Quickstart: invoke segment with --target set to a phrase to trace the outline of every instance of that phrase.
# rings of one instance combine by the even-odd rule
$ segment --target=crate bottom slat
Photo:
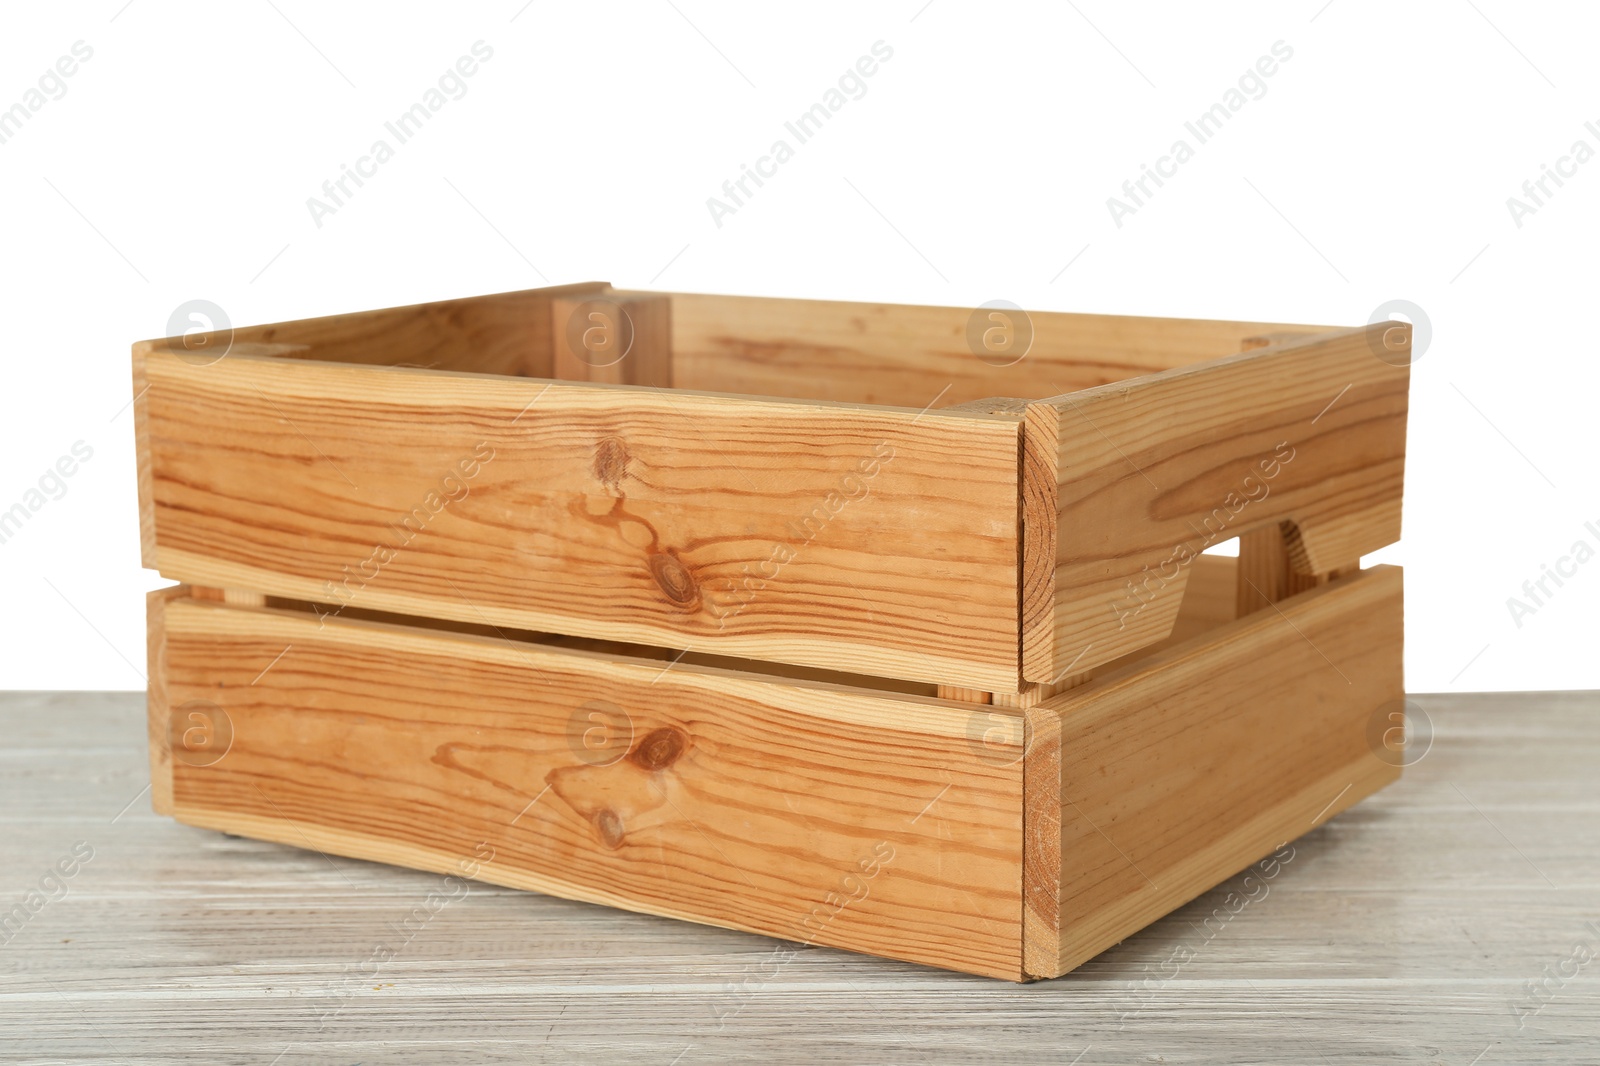
[[[270,608],[245,608],[156,593],[152,598],[152,646],[162,683],[152,688],[153,773],[157,805],[185,822],[333,853],[479,877],[486,881],[811,943],[845,947],[1013,979],[1020,978],[1021,751],[1000,738],[977,738],[968,709],[934,699],[391,624]]]

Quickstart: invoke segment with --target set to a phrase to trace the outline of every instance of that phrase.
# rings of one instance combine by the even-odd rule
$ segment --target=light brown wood
[[[1204,553],[1192,562],[1177,621],[1169,640],[1186,639],[1236,619],[1236,590],[1239,562],[1236,558]],[[1161,645],[1149,645],[1143,651],[1148,652]],[[1128,661],[1136,661],[1139,656],[1136,652]]]
[[[554,354],[552,377],[570,381],[638,385],[666,388],[673,386],[671,319],[672,298],[668,294],[610,292],[602,294],[588,293],[557,297],[551,301],[551,347]]]
[[[1025,948],[1028,973],[1048,977],[1066,972],[1398,777],[1399,769],[1371,748],[1369,724],[1374,714],[1402,699],[1401,573],[1393,567],[1378,567],[1325,585],[1116,670],[1029,712],[1035,744],[1057,744],[1059,756],[1032,750],[1026,764],[1030,847],[1052,827],[1050,810],[1059,811],[1060,866],[1029,862],[1027,867]]]
[[[1191,564],[1191,572],[1177,618],[1167,637],[1091,669],[1066,675],[1054,683],[1025,683],[1020,694],[996,694],[993,701],[998,705],[1027,709],[1037,706],[1054,696],[1071,691],[1107,673],[1144,660],[1156,652],[1183,643],[1233,621],[1236,617],[1238,559],[1223,556],[1202,555]]]
[[[1014,694],[995,694],[993,700],[994,704],[1022,709],[1034,708],[1051,697],[1086,683],[1093,677],[1091,672],[1068,675],[1055,682],[1025,683],[1021,692]]]
[[[1025,419],[1029,400],[1017,397],[987,397],[980,399],[951,404],[936,404],[942,411],[962,411],[1006,416],[1020,422]]]
[[[476,858],[484,881],[818,944],[827,944],[1013,979],[1021,977],[1022,738],[988,737],[981,751],[973,742],[972,712],[930,699],[771,678],[528,644],[270,609],[237,608],[183,598],[164,603],[165,705],[179,711],[195,699],[215,704],[231,728],[232,743],[221,756],[170,761],[172,812],[185,823],[449,874]]]
[[[1296,572],[1289,558],[1284,533],[1279,525],[1273,524],[1243,533],[1239,538],[1238,572],[1236,612],[1239,617],[1326,582],[1328,575],[1307,575]]]
[[[174,599],[186,595],[186,591],[181,585],[149,592],[146,596],[147,622],[147,678],[146,723],[152,810],[159,814],[172,815],[172,754],[170,746],[170,702],[167,684],[168,671],[166,656],[166,606]]]
[[[1393,778],[1397,772],[1371,749],[1371,717],[1401,698],[1400,572],[1387,566],[1338,579],[1244,618],[1231,619],[1236,560],[1209,556],[1197,560],[1179,625],[1163,645],[1101,668],[1072,690],[1023,708],[984,704],[985,693],[940,686],[937,698],[716,667],[686,656],[643,658],[572,638],[532,641],[279,609],[240,607],[171,590],[151,601],[152,775],[158,807],[196,825],[447,873],[450,859],[485,844],[497,854],[488,881],[810,942],[817,929],[785,930],[780,917],[795,907],[791,873],[828,867],[865,836],[888,842],[910,883],[881,891],[853,883],[860,898],[814,920],[833,945],[1014,979],[1062,974]],[[934,937],[922,926],[958,895],[973,902],[946,937]],[[961,826],[918,827],[954,791],[958,803],[939,814]],[[839,913],[871,897],[884,904],[858,910],[868,924],[838,922]]]
[[[1384,362],[1374,354],[1382,324],[1285,344],[1030,405],[1024,434],[1023,653],[1025,680],[1045,681],[1093,667],[1164,638],[1174,625],[1192,562],[1211,543],[1268,524],[1291,523],[1286,553],[1296,573],[1327,572],[1399,538],[1409,369]]]
[[[605,282],[590,282],[537,289],[206,332],[191,338],[203,352],[217,352],[217,359],[246,355],[273,355],[347,363],[440,368],[471,372],[540,377],[552,377],[550,301],[567,294],[598,294],[612,291]],[[171,349],[177,348],[172,338],[135,344],[132,383],[139,499],[151,499],[152,478],[146,393],[149,384],[139,352],[158,346]],[[140,506],[141,561],[144,567],[158,570],[152,509]]]
[[[1239,560],[1236,608],[1238,616],[1261,609],[1284,598],[1361,570],[1358,561],[1314,574],[1300,573],[1293,567],[1287,545],[1287,536],[1284,527],[1269,527],[1244,533],[1239,539]]]
[[[542,378],[552,377],[551,302],[565,296],[583,294],[602,295],[611,291],[605,282],[589,282],[285,322],[233,328],[231,354],[253,351],[252,344],[288,345],[282,352],[303,359],[394,367],[398,366]],[[218,347],[214,333],[209,347]]]
[[[521,453],[522,480],[539,490],[547,464],[561,481],[590,474],[581,493],[543,492],[531,511],[463,502],[471,526],[446,545],[438,526],[380,580],[361,580],[362,607],[790,662],[997,693],[1019,709],[1172,632],[1187,568],[1162,577],[1183,538],[1215,536],[1213,517],[1234,518],[1227,476],[1275,459],[1240,452],[1311,401],[1306,382],[1326,384],[1346,368],[1360,332],[1250,323],[627,292],[591,283],[234,330],[224,363],[181,366],[160,383],[163,423],[152,433],[147,361],[176,350],[173,340],[135,348],[144,561],[187,581],[342,604],[351,565],[371,570],[369,557],[332,559],[334,546],[417,511],[400,490],[402,459],[414,470],[445,463],[434,444],[482,419],[517,421],[546,398],[546,383],[507,380],[532,375],[655,388],[681,419],[657,440],[650,485],[608,483],[605,473],[637,456],[609,425],[633,424],[643,403],[636,389],[602,396],[561,439],[589,438],[590,455]],[[966,481],[939,495],[946,513],[963,493],[980,505],[963,528],[953,512],[927,528],[908,520],[922,487],[909,485],[881,524],[855,510],[832,522],[845,468],[794,486],[761,483],[755,522],[739,522],[751,451],[818,451],[836,424],[859,441],[883,408],[810,403],[812,439],[756,438],[736,423],[767,422],[768,406],[708,419],[695,387],[902,404],[943,432],[956,417],[1029,422],[1017,428],[1021,473],[995,476],[997,431]],[[1397,531],[1405,401],[1362,424],[1348,413],[1404,391],[1405,371],[1375,360],[1388,377],[1355,367],[1313,444],[1345,453],[1296,468],[1298,496],[1255,505],[1229,535],[1283,523],[1288,568],[1246,546],[1244,575],[1268,579],[1283,596],[1326,576]],[[357,418],[330,434],[306,434],[299,422],[378,393],[427,440],[395,440],[395,420]],[[271,438],[271,449],[196,447],[223,405],[244,404],[250,416],[231,432]],[[604,366],[576,352],[595,307],[614,308],[601,334],[626,334],[626,356]],[[254,564],[255,539],[311,535],[312,554],[276,572]],[[1027,349],[1011,361],[975,351],[972,326],[997,313]],[[998,563],[1005,549],[998,496],[1020,495],[1020,569],[1003,589]],[[489,410],[445,411],[465,374],[500,374]],[[362,370],[331,385],[304,371],[306,361],[375,363],[402,384],[390,387]],[[381,454],[381,499],[365,500],[328,449],[359,465]],[[971,428],[920,444],[929,470],[970,443]],[[655,514],[640,523],[630,509],[651,493],[680,544],[663,545]],[[454,586],[455,563],[492,562],[471,596]],[[309,534],[305,501],[332,499],[337,517]],[[294,367],[265,392],[266,369],[236,373],[248,362]],[[247,486],[271,482],[295,500],[254,501]],[[1158,490],[1127,449],[1180,484]],[[783,521],[784,492],[816,501]],[[431,367],[451,380],[420,380],[400,367]],[[879,577],[889,582],[887,619],[878,617]],[[184,467],[179,475],[154,469],[163,455]],[[897,557],[880,567],[868,537]],[[1332,470],[1341,478],[1328,492],[1313,475]],[[1020,600],[1020,620],[1005,621],[1006,599]],[[1030,405],[1023,397],[1086,389]],[[219,498],[223,483],[240,486],[237,500]],[[1017,629],[1021,654],[1001,650]],[[594,513],[625,498],[625,513]],[[598,585],[607,604],[583,600]]]
[[[1062,893],[1068,870],[1066,865],[1076,858],[1063,852],[1061,781],[1063,758],[1061,715],[1048,708],[1037,706],[1024,711],[1027,752],[1024,761],[1024,867],[1022,873],[1023,933],[1022,952],[1024,973],[1030,977],[1055,975],[1061,956]]]
[[[1278,523],[1243,531],[1238,538],[1238,573],[1236,614],[1242,616],[1323,583],[1335,576],[1335,570],[1317,574],[1301,574],[1294,569],[1287,550],[1286,537],[1293,534],[1292,524],[1286,530]],[[1244,338],[1241,350],[1247,351],[1277,345],[1294,344],[1307,338],[1308,334],[1302,332],[1281,331]]]
[[[1324,334],[1341,332],[1333,328],[1315,328],[1307,327],[1295,328],[1286,327],[1243,338],[1239,347],[1239,351],[1248,351],[1271,346],[1298,343]]]
[[[1059,780],[1061,720],[1059,713],[1039,705],[1052,697],[1088,684],[1096,678],[1145,662],[1158,651],[1191,643],[1234,621],[1240,560],[1223,556],[1203,555],[1194,561],[1177,620],[1169,637],[1089,671],[1069,676],[1057,685],[1025,686],[1022,694],[995,696],[995,704],[1028,708],[1029,750],[1026,773],[1030,786],[1026,796],[1025,819],[1028,852],[1024,886],[1026,911],[1024,949],[1026,970],[1031,974],[1049,973],[1060,957],[1059,894],[1064,873],[1061,861]]]
[[[1017,691],[1017,422],[1000,416],[750,399],[406,369],[386,370],[238,354],[206,367],[187,363],[157,343],[135,348],[144,381],[141,449],[152,469],[141,503],[154,538],[154,563],[168,578],[340,605],[711,652],[995,691]]]
[[[593,284],[235,331],[221,360],[199,359],[181,338],[134,346],[142,537],[147,561],[196,587],[151,601],[151,762],[155,804],[194,824],[444,873],[461,870],[506,885],[1012,979],[1064,973],[1296,835],[1313,799],[1324,818],[1393,778],[1366,736],[1370,716],[1400,696],[1400,575],[1351,563],[1399,536],[1408,371],[1380,357],[1375,331],[636,293]],[[1012,360],[978,348],[973,329],[1022,341]],[[1238,561],[1202,554],[1229,537],[1241,538]]]
[[[135,472],[139,514],[140,559],[142,568],[157,569],[158,565],[156,554],[154,512],[147,504],[153,497],[153,456],[149,437],[147,397],[149,384],[145,369],[145,362],[139,355],[139,346],[135,344],[132,365],[132,405],[135,440]]]
[[[1188,640],[1234,620],[1236,591],[1240,569],[1235,559],[1205,554],[1194,561],[1177,620],[1167,638],[1093,669],[1067,675],[1052,683],[1024,683],[1019,693],[980,693],[970,690],[940,688],[940,695],[958,699],[978,697],[975,701],[1021,710],[1033,709],[1052,697],[1087,684],[1097,676],[1131,662],[1136,662],[1157,650]]]
[[[188,587],[188,596],[193,599],[210,602],[231,604],[237,606],[265,606],[267,598],[264,594],[250,590],[238,589],[225,589],[194,585]]]
[[[673,342],[676,384],[683,388],[919,407],[936,402],[945,406],[991,397],[1044,398],[1228,355],[1241,350],[1241,337],[1282,331],[1305,332],[1306,326],[1028,311],[1010,314],[1018,331],[1031,326],[1032,345],[1013,363],[1006,354],[987,362],[976,354],[968,329],[979,309],[703,295],[673,294]]]

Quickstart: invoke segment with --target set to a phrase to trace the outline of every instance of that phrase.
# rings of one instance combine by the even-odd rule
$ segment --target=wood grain
[[[1330,570],[1315,574],[1303,574],[1296,571],[1289,556],[1287,538],[1295,533],[1294,525],[1260,526],[1241,534],[1238,539],[1236,614],[1242,616],[1332,579],[1340,571]],[[1245,338],[1241,349],[1246,351],[1277,345],[1290,345],[1308,338],[1305,334],[1280,332]],[[1360,569],[1357,563],[1341,569],[1349,570]]]
[[[1021,737],[987,737],[981,750],[972,739],[972,711],[939,701],[590,653],[300,613],[175,599],[164,604],[165,699],[174,716],[197,700],[217,706],[233,737],[224,754],[176,752],[169,762],[173,814],[191,824],[636,910],[1016,979],[1020,966]],[[182,720],[168,733],[181,748]]]
[[[1024,762],[1024,867],[1022,875],[1023,911],[1023,971],[1030,977],[1059,976],[1062,956],[1063,896],[1069,874],[1067,864],[1077,860],[1063,851],[1061,787],[1063,759],[1062,716],[1051,708],[1038,706],[1025,710],[1027,752]]]
[[[140,562],[143,569],[158,569],[155,539],[155,523],[154,510],[149,504],[154,494],[153,453],[151,448],[147,394],[149,389],[145,358],[141,353],[145,345],[135,344],[133,351],[131,382],[135,445],[135,481],[139,503]]]
[[[1267,525],[1242,534],[1238,539],[1238,576],[1236,592],[1236,612],[1239,616],[1263,609],[1272,604],[1325,582],[1329,576],[1301,574],[1295,570],[1288,553],[1285,533],[1280,525]]]
[[[232,328],[232,352],[246,352],[259,345],[278,345],[302,359],[394,367],[399,366],[542,378],[552,377],[552,301],[566,296],[607,293],[610,287],[602,282],[587,282],[268,324]],[[217,334],[205,334],[209,348],[217,349]]]
[[[1103,663],[1163,638],[1174,624],[1193,559],[1208,545],[1264,527],[1289,523],[1287,554],[1295,572],[1329,572],[1399,538],[1409,370],[1378,359],[1380,325],[1266,347],[1211,362],[1030,404],[1024,436],[1023,653],[1025,680],[1047,681]]]
[[[1065,973],[1398,777],[1399,767],[1375,754],[1369,732],[1373,716],[1403,699],[1401,575],[1397,568],[1379,567],[1331,582],[1095,679],[1030,711],[1035,735],[1059,746],[1059,777],[1047,751],[1029,755],[1027,810],[1042,832],[1050,827],[1051,800],[1059,811],[1060,861],[1053,884],[1048,866],[1029,863],[1025,918],[1029,973],[1047,977]],[[1047,957],[1051,932],[1057,936],[1058,954]]]
[[[150,467],[141,500],[156,568],[172,579],[355,607],[703,651],[994,691],[1017,691],[1018,422],[1001,416],[751,399],[430,371],[373,368],[236,354],[206,367],[192,364],[155,344],[136,350],[137,374],[149,384],[141,398],[141,452]]]
[[[539,377],[554,376],[551,302],[566,295],[609,293],[606,282],[590,282],[282,322],[198,332],[191,337],[142,341],[135,344],[132,381],[139,499],[151,499],[151,451],[148,445],[145,357],[153,350],[183,351],[200,366],[213,356],[273,355],[345,363],[451,369],[456,371]],[[152,510],[140,506],[142,566],[157,570]]]
[[[1114,661],[1068,677],[1056,684],[1027,685],[1021,695],[994,696],[994,703],[1025,708],[1028,749],[1025,766],[1024,968],[1029,975],[1050,974],[1058,967],[1061,954],[1061,897],[1067,872],[1062,862],[1061,810],[1062,722],[1053,697],[1091,683],[1096,678],[1134,667],[1167,648],[1190,644],[1235,620],[1239,562],[1233,558],[1205,554],[1194,561],[1178,616],[1169,637]]]
[[[1013,361],[1005,352],[986,360],[977,356],[967,334],[976,309],[813,300],[759,298],[673,293],[674,383],[683,388],[917,407],[963,403],[989,397],[1045,398],[1240,352],[1242,337],[1308,328],[1272,324],[1029,311],[1015,316],[1017,328],[1031,327],[1032,344]]]
[[[166,681],[168,674],[166,655],[166,606],[174,599],[188,594],[181,585],[155,590],[146,594],[147,625],[147,681],[148,685],[146,709],[147,739],[152,810],[165,816],[172,814],[172,754],[170,744],[171,718],[170,710],[172,706]]]
[[[993,703],[1030,710],[1062,693],[1078,688],[1097,678],[1145,660],[1155,653],[1194,639],[1235,620],[1239,559],[1217,555],[1203,555],[1194,560],[1177,619],[1167,637],[1101,665],[1066,676],[1054,683],[1028,683],[1020,694],[994,694]]]

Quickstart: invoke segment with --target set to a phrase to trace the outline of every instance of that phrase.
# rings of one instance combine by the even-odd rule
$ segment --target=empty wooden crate
[[[1014,979],[1060,975],[1395,778],[1401,683],[1401,574],[1358,560],[1399,537],[1406,412],[1408,332],[1392,322],[1357,329],[627,292],[594,283],[137,343],[133,349],[144,564],[183,584],[150,597],[150,733],[155,807],[192,824],[685,919]],[[1207,551],[1237,537],[1237,559]]]

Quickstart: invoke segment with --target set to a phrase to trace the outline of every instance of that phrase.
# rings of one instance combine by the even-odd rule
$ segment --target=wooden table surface
[[[662,1066],[757,1060],[785,1063],[1043,1062],[1058,1063],[1600,1063],[1600,931],[1600,693],[1416,697],[1433,724],[1433,745],[1400,782],[1306,835],[1263,894],[1236,878],[1063,978],[1025,987],[816,947],[772,971],[773,940],[482,885],[450,899],[438,877],[180,826],[149,812],[142,693],[0,694],[0,915],[22,903],[26,920],[0,929],[0,1063],[634,1063]],[[1221,905],[1229,890],[1254,898],[1235,914]],[[425,920],[406,919],[432,895],[437,909]]]

